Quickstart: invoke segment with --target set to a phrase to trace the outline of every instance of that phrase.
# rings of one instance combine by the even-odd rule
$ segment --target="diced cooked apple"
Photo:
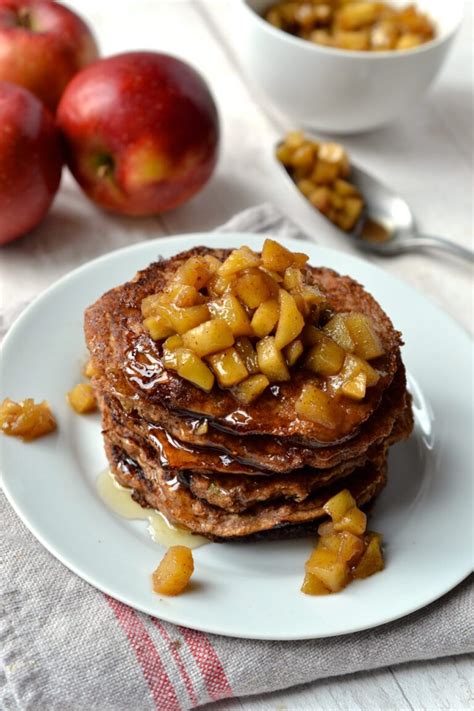
[[[278,322],[275,335],[275,346],[280,350],[292,341],[299,336],[305,324],[303,316],[299,310],[292,295],[282,288],[279,292],[279,305],[280,309]]]
[[[237,297],[230,293],[226,293],[219,299],[215,301],[209,302],[208,306],[210,311],[214,317],[222,320],[227,323],[234,336],[252,336],[253,332],[248,315]]]
[[[334,528],[334,524],[332,520],[326,520],[318,526],[317,532],[320,537],[331,535],[335,532]]]
[[[342,229],[351,229],[355,225],[361,214],[363,209],[364,205],[362,198],[350,196],[344,199],[344,205],[341,213],[345,219],[347,226]]]
[[[255,374],[243,381],[232,389],[233,394],[236,398],[236,399],[245,404],[249,404],[255,400],[260,396],[270,383],[269,379],[264,374]]]
[[[293,264],[297,267],[301,269],[306,265],[309,260],[309,256],[305,253],[298,252],[294,252],[292,253],[293,259]]]
[[[336,23],[342,28],[348,30],[356,30],[373,24],[377,19],[379,12],[379,3],[375,2],[352,2],[346,4],[336,12]]]
[[[353,378],[343,382],[340,389],[342,394],[355,400],[361,400],[366,396],[367,378],[366,373],[361,371]]]
[[[338,558],[337,552],[323,547],[317,546],[313,551],[305,566],[305,571],[314,575],[332,592],[337,592],[344,588],[349,582],[349,572],[347,564]]]
[[[143,317],[146,318],[157,314],[157,310],[162,304],[163,294],[154,294],[144,298],[141,302],[141,312]]]
[[[370,360],[378,357],[384,354],[384,350],[381,341],[374,328],[370,317],[361,313],[351,313],[344,316],[346,325],[350,333],[355,345],[355,354],[360,357],[366,360]]]
[[[233,345],[234,341],[234,336],[231,329],[226,321],[220,318],[216,318],[205,322],[182,334],[184,346],[190,349],[200,357],[207,356],[225,349]]]
[[[395,48],[397,50],[404,50],[411,49],[418,46],[424,42],[423,36],[415,33],[403,33],[397,41]]]
[[[192,551],[188,548],[184,546],[172,546],[166,553],[159,565],[153,573],[152,577],[153,591],[158,594],[174,596],[180,594],[187,586],[194,570],[194,565]]]
[[[316,29],[311,32],[308,39],[316,44],[320,44],[326,46],[333,46],[333,39],[331,33],[327,30],[322,30]],[[320,7],[327,7],[329,6],[323,5]]]
[[[250,269],[243,273],[237,280],[235,286],[235,292],[242,302],[251,309],[255,309],[265,301],[276,296],[278,292],[278,286],[272,278],[265,272],[259,269]]]
[[[181,334],[192,329],[206,321],[210,318],[209,310],[206,304],[197,305],[185,308],[180,308],[172,304],[167,305],[163,305],[159,308],[158,313],[163,319],[169,323],[174,332]]]
[[[159,304],[166,304],[175,303],[175,297],[183,288],[188,289],[194,289],[194,287],[189,287],[188,285],[177,282],[171,281],[164,289],[160,294],[154,296],[159,296]],[[142,300],[146,302],[146,299]],[[142,306],[143,308],[143,301]]]
[[[347,325],[345,316],[341,314],[336,314],[327,322],[323,329],[326,334],[342,348],[347,352],[353,352],[355,345]]]
[[[338,559],[350,566],[356,564],[363,553],[365,548],[363,539],[347,531],[341,531],[328,534],[320,537],[318,542],[318,546],[334,551],[337,555]]]
[[[195,287],[198,291],[207,285],[210,278],[214,271],[210,262],[204,256],[192,256],[185,263],[178,268],[175,279],[178,283],[180,283]]]
[[[326,587],[320,579],[311,573],[306,572],[301,588],[301,592],[310,595],[326,595],[331,593],[328,587]]]
[[[355,220],[351,216],[347,214],[343,211],[338,211],[334,217],[334,221],[337,226],[341,229],[345,231],[350,232],[354,226]]]
[[[339,211],[343,209],[344,203],[344,199],[338,193],[333,190],[331,192],[331,197],[330,199],[332,208],[333,207]]]
[[[357,565],[351,575],[356,579],[361,579],[366,578],[375,573],[384,569],[384,562],[381,547],[381,538],[379,534],[371,532],[366,535],[366,540],[368,540],[366,549]]]
[[[220,267],[222,263],[218,258],[213,255],[206,255],[202,258],[205,260],[209,267],[211,274],[215,274],[218,270]]]
[[[339,521],[348,511],[356,506],[356,502],[352,495],[348,489],[344,489],[334,496],[329,499],[324,505],[324,510],[331,518],[335,522]]]
[[[349,30],[336,30],[334,37],[335,46],[344,49],[358,51],[366,51],[370,49],[370,34],[369,30],[357,30],[353,31]]]
[[[285,143],[281,143],[278,147],[276,151],[276,157],[283,165],[290,166],[293,153],[293,149]]]
[[[360,536],[356,535],[349,531],[345,530],[338,533],[339,542],[338,555],[340,559],[344,561],[350,566],[352,566],[358,562],[364,551],[364,541]]]
[[[340,178],[335,181],[334,186],[334,191],[342,197],[360,197],[360,194],[355,186],[351,183],[345,180]]]
[[[302,271],[297,267],[292,265],[286,269],[284,274],[283,285],[287,291],[291,291],[295,289],[299,291],[303,289],[304,285],[304,281]]]
[[[257,353],[259,368],[262,373],[267,376],[270,382],[286,381],[290,379],[290,375],[286,363],[280,350],[276,347],[275,338],[271,336],[266,336],[257,343]]]
[[[243,361],[247,370],[251,375],[259,372],[258,360],[256,351],[252,343],[248,337],[238,337],[234,344],[236,349]]]
[[[356,506],[353,506],[340,518],[334,521],[334,527],[336,531],[347,531],[355,535],[360,536],[365,532],[367,521],[367,515]]]
[[[349,160],[346,152],[342,145],[334,142],[325,142],[320,144],[318,157],[322,160],[339,165],[340,166],[341,174],[347,175],[349,171]]]
[[[252,318],[251,325],[253,331],[258,338],[262,338],[271,333],[278,321],[280,312],[280,307],[278,301],[274,299],[269,299],[261,303],[255,311]]]
[[[308,318],[310,312],[310,308],[303,297],[302,291],[296,289],[291,290],[291,294],[295,301],[297,308],[300,312],[305,320]]]
[[[67,395],[68,401],[72,409],[79,414],[85,414],[97,410],[97,403],[93,389],[91,385],[87,383],[78,383]]]
[[[252,251],[249,247],[244,246],[238,249],[233,250],[229,256],[219,268],[218,273],[222,276],[227,277],[241,271],[254,267],[258,267],[261,263],[259,255]]]
[[[366,385],[369,387],[376,385],[380,377],[376,370],[366,361],[352,354],[347,354],[344,360],[343,367],[340,372],[340,378],[343,383],[355,379],[362,371],[366,376]]]
[[[0,431],[9,436],[19,437],[24,441],[30,441],[47,434],[55,430],[57,426],[54,416],[47,402],[35,403],[33,399],[28,398],[19,403],[14,401],[7,397],[0,405]]]
[[[299,131],[291,131],[287,132],[285,139],[285,144],[293,150],[298,148],[303,145],[305,141],[305,137],[303,131],[297,130]]]
[[[305,347],[313,346],[319,344],[321,341],[321,331],[314,325],[309,324],[304,327],[301,336],[301,338]]]
[[[264,267],[270,270],[282,273],[291,265],[294,263],[295,258],[292,252],[272,239],[267,238],[264,243],[262,251],[262,259]]]
[[[181,348],[177,350],[177,373],[183,378],[189,381],[206,392],[210,392],[214,383],[214,376],[211,371],[196,353],[186,348]]]
[[[204,303],[204,298],[195,287],[187,284],[176,284],[163,293],[163,303],[173,303],[177,306],[182,308]]]
[[[210,297],[214,299],[219,297],[232,288],[232,286],[235,281],[235,275],[231,275],[230,277],[224,277],[217,273],[214,273],[211,277],[207,285],[207,290]]]
[[[301,291],[304,301],[311,307],[315,306],[322,307],[326,302],[326,298],[319,288],[315,285],[305,285]]]
[[[309,196],[309,201],[319,210],[324,214],[328,212],[331,206],[331,191],[324,183],[311,192]],[[337,166],[336,167],[332,167],[329,169],[333,172],[337,172]],[[317,175],[318,180],[321,182],[321,178],[319,174],[321,172],[321,168]]]
[[[305,141],[302,145],[295,149],[291,157],[291,163],[292,167],[297,168],[309,168],[311,167],[316,156],[316,150],[314,145],[310,141]]]
[[[302,354],[304,349],[301,339],[295,339],[284,348],[284,356],[289,367],[293,366]]]
[[[237,384],[243,380],[248,376],[248,372],[241,357],[235,348],[232,347],[210,356],[208,360],[217,378],[219,384],[223,387],[231,387]]]
[[[85,365],[84,366],[82,371],[84,376],[88,378],[92,378],[96,374],[96,370],[93,363],[92,359],[89,359]]]
[[[162,316],[149,316],[142,322],[153,340],[160,340],[166,338],[174,333],[174,329],[170,325],[168,319],[165,320]]]
[[[303,195],[308,198],[313,193],[316,188],[315,183],[311,180],[307,178],[303,178],[297,181],[297,187]]]
[[[327,376],[336,375],[341,369],[343,365],[345,357],[345,352],[341,347],[330,338],[320,332],[320,339],[318,344],[313,346],[306,357],[305,363],[306,367],[315,373]]]
[[[340,548],[342,543],[340,536],[341,533],[333,532],[320,537],[318,541],[318,547],[326,548],[335,552],[338,554]]]
[[[325,186],[332,183],[336,180],[340,173],[339,167],[338,163],[320,159],[318,158],[310,178],[315,184]],[[311,194],[310,199],[315,205],[313,195]],[[330,200],[331,191],[327,188],[329,199]],[[326,210],[316,205],[322,212]],[[322,193],[319,199],[322,205]],[[324,202],[324,208],[326,208],[326,204]]]
[[[178,366],[178,361],[177,352],[183,345],[183,341],[182,337],[176,334],[176,335],[171,336],[164,341],[162,347],[162,362],[166,369],[177,370]]]
[[[395,48],[399,35],[398,26],[392,22],[387,18],[386,20],[380,19],[371,27],[371,49],[381,51],[396,49]]]
[[[306,383],[303,388],[300,396],[296,403],[296,412],[303,418],[312,421],[332,429],[335,425],[334,416],[332,408],[331,400],[327,394],[312,383]]]

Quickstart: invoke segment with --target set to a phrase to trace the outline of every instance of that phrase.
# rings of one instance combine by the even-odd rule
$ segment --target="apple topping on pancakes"
[[[161,291],[144,298],[141,303],[143,323],[153,340],[161,342],[163,366],[208,393],[215,386],[229,390],[235,399],[245,404],[253,403],[272,383],[290,381],[294,371],[302,369],[323,377],[323,383],[306,382],[296,403],[296,411],[300,417],[332,426],[331,401],[343,397],[362,401],[368,388],[377,384],[380,374],[367,362],[385,354],[369,315],[357,312],[332,314],[322,290],[309,278],[306,269],[307,255],[291,252],[273,240],[266,239],[261,255],[244,246],[233,251],[223,260],[211,255],[189,257],[173,274]]]

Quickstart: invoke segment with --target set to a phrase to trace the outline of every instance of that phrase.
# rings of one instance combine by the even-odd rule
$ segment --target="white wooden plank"
[[[274,693],[224,701],[202,707],[208,711],[307,711],[403,711],[410,709],[414,711],[468,711],[474,707],[473,670],[473,657],[461,656],[401,665],[387,669],[332,678]]]
[[[264,711],[276,710],[295,711],[376,711],[380,709],[387,711],[400,711],[411,710],[412,707],[391,674],[389,670],[378,670],[369,672],[322,680],[290,689],[264,695],[252,696],[208,705],[202,708],[208,711]]]
[[[398,666],[391,669],[398,684],[415,711],[467,711],[474,708],[474,690],[473,686],[474,672],[474,663],[472,657],[462,656]]]

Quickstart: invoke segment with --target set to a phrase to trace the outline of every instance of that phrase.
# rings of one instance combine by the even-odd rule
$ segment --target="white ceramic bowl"
[[[249,76],[263,91],[279,110],[291,119],[295,128],[307,126],[324,132],[344,134],[371,130],[400,117],[416,103],[440,70],[463,16],[463,0],[418,0],[417,6],[428,13],[436,23],[438,35],[433,41],[407,51],[359,52],[324,47],[296,37],[275,28],[261,17],[262,12],[271,4],[273,0],[236,0],[239,27],[236,36],[242,63]],[[389,0],[394,5],[406,5],[409,0]]]

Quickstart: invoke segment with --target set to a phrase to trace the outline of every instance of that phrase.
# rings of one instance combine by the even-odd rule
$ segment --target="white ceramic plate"
[[[178,598],[160,598],[151,592],[149,575],[163,555],[160,547],[149,538],[145,522],[130,522],[111,513],[96,493],[96,478],[106,465],[98,416],[78,417],[66,406],[65,393],[81,378],[80,369],[86,358],[82,329],[83,310],[106,290],[121,283],[159,256],[167,257],[198,244],[236,246],[245,243],[260,249],[263,237],[244,234],[200,234],[155,240],[115,252],[81,267],[56,283],[27,309],[12,328],[3,346],[3,397],[48,399],[59,421],[59,432],[28,445],[12,438],[3,437],[3,487],[16,512],[44,546],[75,573],[103,591],[137,609],[175,623],[210,632],[239,637],[290,640],[343,634],[380,625],[423,607],[451,589],[472,571],[471,546],[472,409],[469,387],[470,340],[449,318],[411,289],[366,262],[309,243],[287,242],[288,247],[309,252],[313,264],[323,265],[353,276],[371,291],[403,333],[406,343],[404,354],[415,404],[416,430],[409,442],[395,446],[390,456],[389,484],[375,507],[371,527],[383,533],[386,544],[386,571],[351,585],[342,593],[321,598],[300,594],[304,563],[312,544],[310,540],[248,544],[210,544],[195,551],[195,587]]]

